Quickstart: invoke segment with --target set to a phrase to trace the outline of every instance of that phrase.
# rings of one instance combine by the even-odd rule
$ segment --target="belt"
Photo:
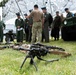
[[[41,22],[41,20],[37,21],[33,21],[36,22]]]
[[[36,22],[40,22],[42,21],[38,21]]]

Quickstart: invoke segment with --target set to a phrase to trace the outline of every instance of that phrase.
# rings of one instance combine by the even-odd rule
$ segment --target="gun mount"
[[[19,48],[19,50],[24,50],[29,51],[28,55],[26,56],[21,66],[20,65],[20,70],[22,68],[27,58],[31,58],[30,63],[31,65],[32,63],[35,67],[37,72],[37,70],[38,70],[36,65],[34,61],[34,58],[37,57],[37,59],[48,62],[52,62],[57,61],[60,59],[47,60],[46,60],[40,57],[45,56],[49,53],[50,53],[49,49],[58,49],[62,51],[66,51],[62,48],[52,46],[48,46],[38,43],[35,44],[32,44],[30,48],[31,49]]]

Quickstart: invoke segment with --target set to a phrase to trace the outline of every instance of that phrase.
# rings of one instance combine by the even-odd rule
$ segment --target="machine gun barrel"
[[[21,48],[21,47],[17,49],[21,50],[30,51],[36,50],[34,51],[39,51],[41,49],[39,48],[31,48],[33,49]]]
[[[18,48],[18,50],[20,50],[31,51],[32,49],[20,48],[22,47]]]
[[[57,49],[63,51],[65,51],[65,49],[59,47],[51,46],[45,46],[48,50],[49,48],[52,49]]]
[[[39,51],[44,50],[49,52],[48,49],[44,48],[35,48],[29,49],[20,47],[19,49],[18,47],[18,50],[22,50],[29,51],[34,51],[32,50]]]
[[[54,46],[50,46],[44,45],[40,43],[36,43],[36,44],[31,45],[35,47],[38,46],[42,47],[40,46],[42,46],[48,49],[57,49],[63,51],[65,51],[65,49],[58,47]]]

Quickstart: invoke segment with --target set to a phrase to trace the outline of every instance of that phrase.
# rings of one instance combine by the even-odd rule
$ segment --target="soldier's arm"
[[[44,23],[45,19],[43,14],[43,12],[41,17],[42,19],[42,27],[44,27]]]
[[[60,18],[60,28],[61,26],[61,22],[62,24],[61,16]]]
[[[17,18],[15,21],[15,25],[17,28]]]
[[[53,18],[51,14],[49,12],[49,27],[51,27],[51,23],[53,22]]]
[[[24,22],[22,18],[22,22],[21,20],[22,24],[21,28],[22,26],[24,29]]]
[[[30,18],[33,17],[34,11],[32,11],[29,16],[26,16],[26,18]]]
[[[4,30],[6,26],[3,22],[3,24]]]
[[[2,20],[3,26],[4,30],[6,26],[4,22]]]

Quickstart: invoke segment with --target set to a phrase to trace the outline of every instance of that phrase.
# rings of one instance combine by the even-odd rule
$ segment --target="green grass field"
[[[0,50],[0,75],[76,75],[76,42],[66,42],[62,40],[56,41],[52,41],[54,40],[50,41],[50,43],[43,43],[49,45],[58,46],[63,48],[67,51],[65,52],[68,52],[72,54],[72,56],[65,58],[60,59],[59,61],[52,62],[46,63],[48,62],[41,61],[35,58],[35,61],[38,68],[38,70],[37,72],[34,66],[29,64],[29,60],[31,59],[27,59],[27,60],[22,69],[20,70],[19,68],[22,63],[24,59],[26,54],[23,53],[19,51],[16,51],[12,49],[7,49],[9,48],[2,50]],[[60,58],[61,56],[62,55],[58,55],[48,54],[48,55],[43,58],[45,59],[49,59],[47,60],[51,59]]]

